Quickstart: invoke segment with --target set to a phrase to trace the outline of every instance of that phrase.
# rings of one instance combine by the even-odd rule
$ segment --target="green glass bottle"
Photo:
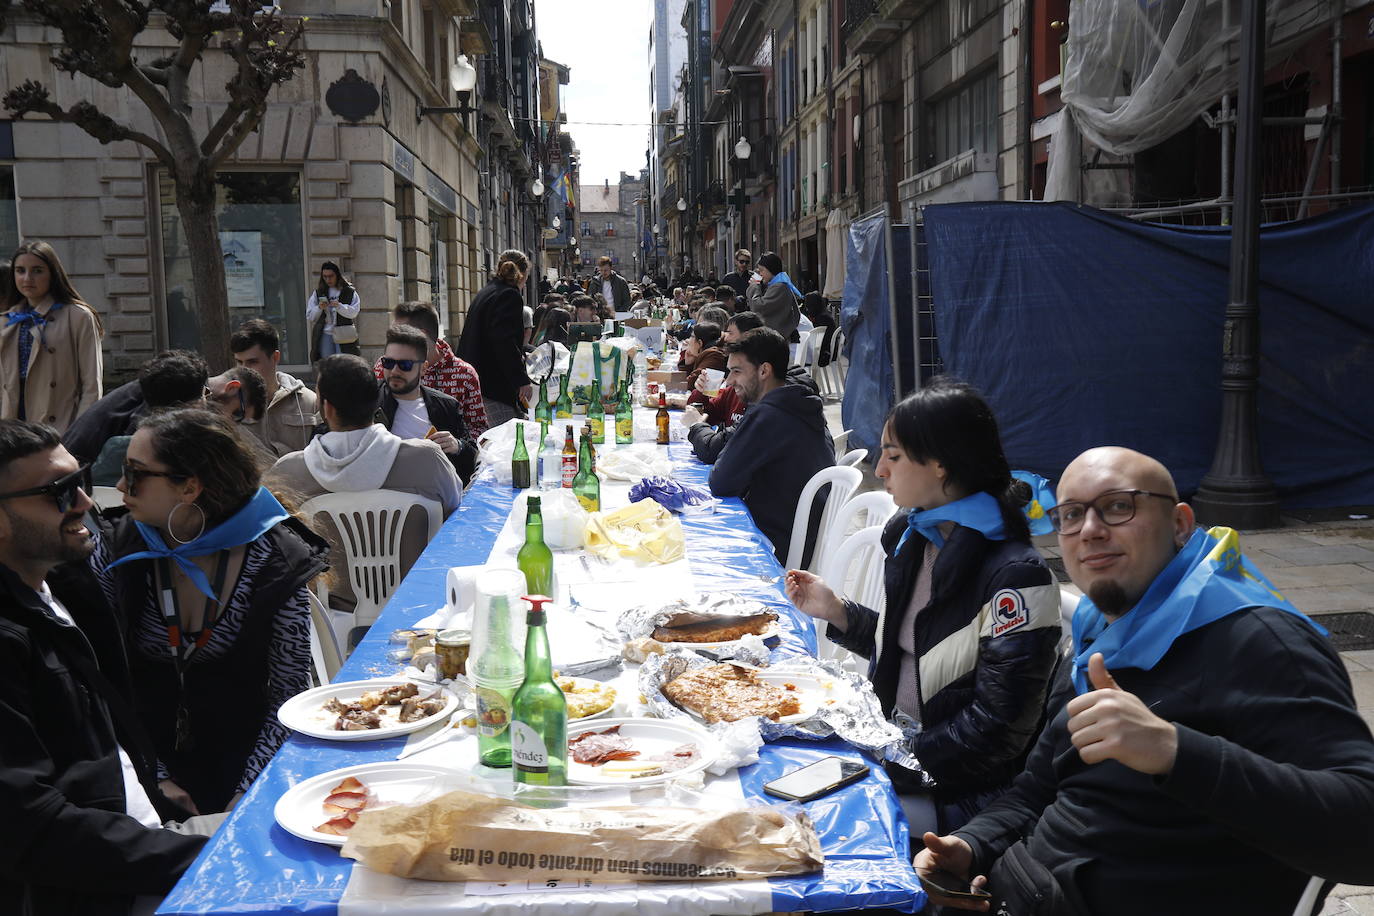
[[[567,706],[565,696],[554,680],[546,628],[546,613],[543,607],[550,599],[542,595],[529,595],[524,598],[532,605],[528,613],[524,660],[524,681],[514,696],[512,704],[511,745],[515,781],[529,785],[550,786],[566,786],[567,762]]]
[[[547,398],[547,392],[546,387],[547,379],[538,383],[539,393],[538,401],[535,408],[534,419],[542,424],[547,424],[550,420],[552,416],[552,407]]]
[[[553,579],[553,554],[544,539],[541,498],[533,495],[527,497],[526,526],[526,539],[517,554],[517,567],[524,574],[528,591],[532,594],[550,595],[555,593]]]
[[[589,391],[586,409],[586,426],[590,429],[593,442],[605,443],[604,415],[602,409],[600,390],[593,389]]]
[[[615,409],[615,440],[617,444],[629,444],[633,442],[634,435],[633,408],[627,379],[621,379],[618,403]]]
[[[486,631],[481,651],[470,660],[469,672],[476,688],[480,763],[486,766],[500,768],[511,766],[511,750],[509,729],[512,700],[524,678],[523,661],[513,645],[509,600],[504,596],[493,596],[487,614]]]
[[[570,373],[564,373],[560,378],[560,394],[554,406],[554,418],[565,419],[573,417],[573,403],[569,391]]]
[[[595,460],[590,436],[585,428],[581,438],[581,452],[578,472],[573,483],[574,494],[581,506],[588,512],[600,511],[600,490],[599,479],[595,472]]]
[[[512,457],[512,486],[517,489],[528,489],[531,485],[531,463],[525,440],[525,429],[523,423],[517,425],[515,445]]]

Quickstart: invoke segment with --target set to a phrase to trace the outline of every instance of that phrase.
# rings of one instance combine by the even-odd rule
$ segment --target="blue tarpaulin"
[[[1073,204],[993,203],[934,204],[925,209],[925,228],[939,344],[947,373],[968,380],[984,392],[997,413],[1009,462],[1055,479],[1078,452],[1095,445],[1122,444],[1158,457],[1174,474],[1182,492],[1192,493],[1210,466],[1220,421],[1223,323],[1229,288],[1230,230],[1144,224]],[[1374,207],[1353,207],[1313,219],[1264,227],[1260,242],[1260,342],[1259,439],[1262,464],[1288,507],[1374,505],[1374,245]]]
[[[879,215],[855,221],[849,226],[849,239],[846,249],[846,269],[841,315],[845,351],[850,367],[846,379],[841,414],[844,427],[851,431],[848,448],[866,448],[872,456],[878,453],[884,420],[893,403],[893,365],[890,336],[891,321],[888,280],[887,243],[888,219]]]

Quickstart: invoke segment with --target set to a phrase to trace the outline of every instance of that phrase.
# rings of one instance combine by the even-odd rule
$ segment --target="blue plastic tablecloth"
[[[278,798],[296,783],[341,767],[394,759],[404,745],[405,737],[358,743],[332,742],[294,734],[276,755],[157,912],[161,914],[336,914],[353,865],[334,848],[296,838],[274,823],[273,808]],[[805,805],[822,841],[827,864],[821,874],[772,879],[774,911],[789,911],[885,907],[916,913],[926,899],[908,857],[908,828],[882,767],[867,759],[873,774],[856,784]],[[441,607],[449,567],[484,563],[509,514],[516,492],[483,476],[475,483],[397,589],[375,626],[338,673],[341,681],[393,675],[401,667],[387,659],[389,635]],[[728,590],[769,602],[782,614],[784,633],[774,655],[816,651],[812,623],[786,600],[780,578],[783,571],[739,499],[726,499],[711,515],[682,517],[695,586],[699,591]],[[788,739],[764,745],[759,762],[737,771],[746,795],[763,798],[762,784],[828,754],[861,757],[843,742]],[[685,483],[705,485],[707,470],[684,444],[669,447],[676,477]]]

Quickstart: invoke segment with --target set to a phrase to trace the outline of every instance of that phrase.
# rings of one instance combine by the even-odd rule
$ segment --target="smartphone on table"
[[[801,802],[813,800],[864,778],[870,771],[869,767],[859,762],[831,755],[808,765],[794,770],[764,785],[762,790],[767,794],[784,799]]]

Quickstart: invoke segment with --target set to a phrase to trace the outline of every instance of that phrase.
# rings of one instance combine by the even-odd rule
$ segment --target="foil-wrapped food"
[[[662,643],[681,643],[704,644],[734,642],[748,635],[766,637],[776,633],[779,614],[761,601],[745,599],[731,593],[718,592],[702,594],[663,605],[645,605],[628,610],[617,620],[617,627],[626,643],[646,636]]]

